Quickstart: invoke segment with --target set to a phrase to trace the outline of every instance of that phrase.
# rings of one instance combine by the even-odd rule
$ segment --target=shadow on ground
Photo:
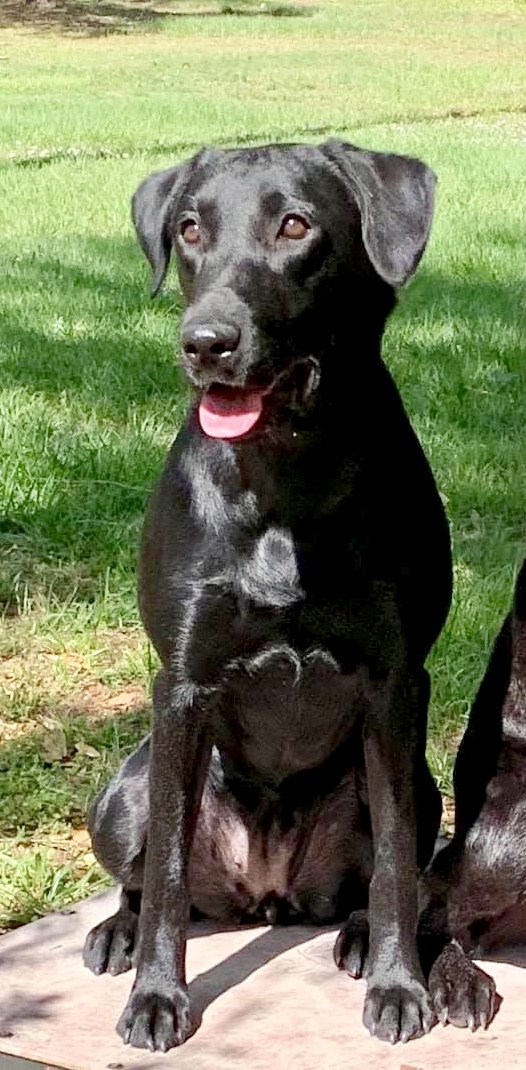
[[[255,972],[261,969],[278,956],[308,941],[328,930],[301,924],[295,924],[288,926],[277,926],[262,933],[257,933],[250,942],[193,979],[189,987],[190,996],[197,1027],[207,1007],[229,990],[241,984]],[[189,939],[203,938],[212,932],[222,932],[226,929],[218,923],[206,921],[192,923],[189,933]]]
[[[49,31],[78,35],[100,36],[128,32],[138,29],[158,29],[168,20],[180,17],[210,17],[226,15],[292,17],[310,14],[297,4],[273,2],[257,3],[249,0],[205,0],[176,0],[156,5],[152,0],[138,0],[134,3],[127,0],[113,2],[109,0],[2,0],[0,8],[0,28],[17,26],[42,32]]]

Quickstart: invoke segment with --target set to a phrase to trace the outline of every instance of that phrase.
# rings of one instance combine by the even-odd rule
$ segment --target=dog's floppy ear
[[[138,188],[132,198],[132,218],[141,247],[152,268],[153,273],[152,296],[156,296],[162,285],[169,265],[171,250],[171,241],[166,229],[166,217],[184,167],[183,165],[163,171],[154,173],[145,179]]]
[[[429,167],[419,160],[404,156],[362,150],[344,142],[330,140],[320,147],[337,167],[349,186],[360,211],[363,243],[371,262],[378,273],[386,282],[395,287],[407,282],[414,272],[424,251],[428,239],[433,213],[436,177]]]

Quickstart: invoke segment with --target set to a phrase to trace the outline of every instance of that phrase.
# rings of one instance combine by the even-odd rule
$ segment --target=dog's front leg
[[[184,1042],[192,1031],[185,972],[186,935],[189,911],[187,879],[189,854],[210,754],[210,743],[202,714],[188,690],[173,684],[165,671],[161,669],[154,686],[154,713],[150,767],[150,815],[140,922],[140,936],[136,979],[129,1000],[117,1025],[117,1030],[125,1042],[137,1047],[165,1051]]]
[[[415,799],[418,746],[418,716],[417,689],[406,680],[393,674],[384,684],[373,686],[370,693],[371,701],[364,728],[364,747],[374,848],[374,869],[369,891],[370,948],[363,1021],[366,1027],[378,1038],[393,1043],[399,1040],[406,1041],[429,1031],[435,1020],[431,1002],[425,986],[417,949],[417,832]]]

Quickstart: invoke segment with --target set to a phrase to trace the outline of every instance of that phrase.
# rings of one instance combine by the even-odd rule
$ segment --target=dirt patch
[[[67,862],[77,862],[81,860],[83,868],[87,868],[95,863],[95,858],[91,850],[91,839],[86,827],[72,828],[68,827],[48,834],[44,833],[38,833],[28,838],[19,840],[13,847],[13,856],[22,855],[29,849],[45,848],[52,852],[53,860],[56,865],[62,865]]]
[[[73,696],[64,704],[59,707],[59,711],[67,715],[80,714],[99,717],[107,713],[127,712],[145,705],[147,701],[147,696],[145,687],[139,684],[131,684],[114,691],[98,681],[94,681],[85,685],[79,693]]]
[[[36,728],[45,728],[65,718],[77,716],[99,719],[104,717],[142,709],[148,704],[147,689],[141,684],[133,684],[114,690],[95,680],[85,685],[80,691],[74,693],[66,700],[57,702],[52,704],[43,700],[34,709],[31,716],[20,720],[12,720],[0,711],[0,736],[5,743],[32,734]]]
[[[96,718],[127,712],[143,707],[148,703],[149,675],[145,665],[146,640],[142,632],[122,630],[91,636],[91,646],[85,651],[45,649],[46,640],[22,635],[14,636],[11,651],[0,656],[0,734],[5,741],[23,737],[49,721],[79,715]]]

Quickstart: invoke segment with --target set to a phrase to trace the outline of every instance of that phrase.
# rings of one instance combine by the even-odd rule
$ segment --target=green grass
[[[432,463],[451,521],[457,579],[452,614],[430,660],[433,681],[430,756],[442,789],[449,790],[453,755],[472,697],[512,590],[514,570],[524,548],[525,485],[524,476],[524,204],[526,200],[526,8],[522,0],[439,0],[430,7],[404,0],[395,8],[385,0],[297,2],[283,15],[236,2],[236,14],[223,14],[221,3],[114,4],[64,1],[47,20],[19,21],[20,5],[7,3],[0,17],[0,257],[2,266],[0,360],[0,692],[0,926],[18,923],[98,887],[102,877],[91,856],[71,840],[91,795],[143,731],[154,659],[139,629],[134,587],[137,542],[147,496],[184,411],[184,392],[175,361],[181,302],[173,275],[163,298],[150,302],[148,269],[130,231],[129,197],[142,176],[208,142],[234,143],[273,139],[318,140],[335,132],[359,144],[413,153],[426,159],[440,176],[437,211],[431,244],[415,281],[402,295],[385,337],[385,356]]]
[[[423,117],[524,110],[526,23],[523,0],[490,0],[440,0],[423,6],[420,0],[403,0],[394,7],[385,0],[323,0],[319,5],[301,0],[294,6],[306,14],[301,18],[218,14],[221,4],[210,4],[211,14],[157,19],[146,34],[140,21],[129,24],[128,33],[96,37],[5,32],[2,47],[5,62],[0,62],[0,159],[60,158],[67,154],[180,153],[205,141],[313,137],[337,130],[352,130],[372,121],[406,121]],[[200,10],[200,5],[187,2],[177,5],[180,11]]]
[[[0,826],[4,835],[0,847],[0,926],[22,924],[52,909],[60,909],[76,899],[99,891],[109,882],[90,853],[87,833],[75,838],[75,830],[82,830],[89,801],[140,736],[147,731],[148,713],[141,711],[113,720],[91,724],[83,718],[71,716],[4,746],[0,754]]]

